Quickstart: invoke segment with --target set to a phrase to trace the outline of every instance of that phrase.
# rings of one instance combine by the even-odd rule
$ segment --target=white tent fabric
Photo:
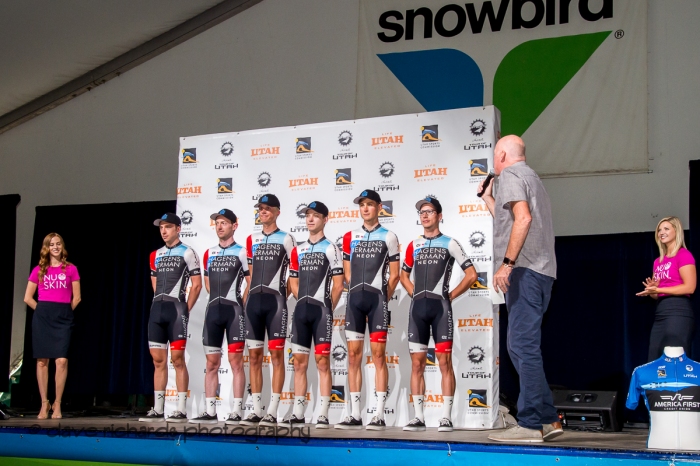
[[[109,61],[170,29],[221,2],[220,0],[44,0],[0,0],[0,29],[3,33],[0,60],[3,70],[0,74],[0,115],[7,113]]]

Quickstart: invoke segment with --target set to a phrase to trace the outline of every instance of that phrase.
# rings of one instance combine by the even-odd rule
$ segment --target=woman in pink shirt
[[[81,299],[78,269],[66,260],[67,256],[62,237],[56,233],[50,233],[43,240],[39,264],[30,274],[24,300],[34,311],[32,323],[32,337],[33,355],[37,360],[37,378],[42,404],[38,419],[45,419],[49,416],[48,385],[48,365],[50,359],[55,359],[56,369],[55,379],[56,387],[56,398],[51,408],[53,418],[61,418],[61,400],[67,376],[67,357],[73,323],[73,311]],[[38,288],[38,300],[34,300],[34,295]]]
[[[689,358],[695,325],[695,320],[690,298],[696,287],[696,269],[694,257],[685,247],[683,230],[680,220],[676,217],[666,217],[659,222],[656,231],[656,240],[661,256],[654,261],[653,277],[645,279],[645,290],[636,295],[641,296],[649,296],[658,300],[654,322],[651,334],[648,361],[657,360],[663,353],[664,346],[683,347]]]

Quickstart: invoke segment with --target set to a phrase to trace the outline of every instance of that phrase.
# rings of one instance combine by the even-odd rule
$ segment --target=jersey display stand
[[[682,348],[666,347],[661,358],[636,368],[633,373],[626,404],[629,409],[636,409],[641,394],[650,413],[650,432],[647,445],[650,449],[673,450],[700,451],[700,364],[688,358],[684,353]]]
[[[453,302],[453,361],[457,383],[452,414],[455,427],[482,429],[500,427],[498,377],[498,306],[500,297],[492,291],[493,259],[493,221],[484,202],[476,196],[477,187],[492,167],[493,149],[500,131],[500,114],[494,106],[435,112],[187,137],[181,138],[178,159],[177,213],[182,219],[181,239],[201,256],[218,242],[210,214],[226,207],[237,214],[239,225],[234,237],[238,244],[255,247],[262,228],[254,204],[266,194],[275,194],[281,202],[281,214],[276,224],[300,243],[308,239],[303,208],[316,199],[323,202],[330,210],[324,236],[342,249],[344,234],[362,228],[362,219],[354,200],[365,188],[377,191],[382,196],[379,223],[397,236],[401,262],[409,244],[423,233],[415,208],[416,201],[431,194],[443,204],[442,232],[460,242],[477,270],[478,279],[469,291]],[[408,343],[408,317],[411,300],[400,285],[389,299],[390,320],[386,353],[389,376],[389,392],[384,414],[388,426],[404,426],[414,415],[409,385],[411,366]],[[204,410],[205,353],[202,344],[202,330],[208,294],[204,291],[190,313],[186,359],[190,377],[187,413],[191,418]],[[344,333],[346,292],[334,312],[331,350],[332,392],[329,420],[334,425],[346,415],[348,357]],[[441,378],[431,338],[425,375],[425,417],[428,427],[437,427],[442,411]],[[363,421],[366,425],[376,409],[373,365],[366,335],[363,365]],[[292,343],[288,337],[285,344],[286,377],[276,418],[282,419],[290,415],[294,400]],[[233,406],[232,373],[225,356],[219,369],[218,416],[222,421]],[[314,423],[320,408],[315,360],[309,360],[306,421]],[[265,345],[263,401],[266,410],[270,395],[271,362]],[[171,364],[166,395],[166,412],[176,408],[175,373]],[[452,288],[464,277],[460,267],[455,267],[449,282]],[[291,325],[295,299],[289,298],[287,325]],[[252,407],[252,402],[246,399],[244,417]],[[246,349],[243,358],[246,374],[249,369]],[[252,235],[250,246],[245,242]]]

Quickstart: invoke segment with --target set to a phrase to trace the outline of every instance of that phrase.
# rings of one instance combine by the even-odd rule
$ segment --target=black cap
[[[231,210],[227,209],[221,209],[221,210],[215,213],[210,216],[210,219],[215,220],[216,220],[218,216],[222,216],[229,220],[232,223],[236,223],[237,219],[237,216]]]
[[[260,197],[254,207],[257,208],[262,204],[265,204],[271,207],[275,207],[280,208],[280,202],[278,198],[273,194],[265,194]]]
[[[368,199],[376,202],[381,205],[381,198],[377,192],[372,190],[364,190],[359,196],[355,198],[353,202],[356,204],[360,203],[362,199]]]
[[[319,201],[313,201],[306,207],[300,210],[300,212],[305,214],[307,211],[312,210],[324,216],[328,216],[329,211],[326,205]]]
[[[438,214],[442,213],[442,208],[440,203],[436,198],[429,196],[426,197],[418,201],[415,206],[417,210],[420,210],[422,206],[426,204],[430,204],[434,206],[435,210]]]
[[[173,213],[165,213],[161,218],[157,219],[153,222],[155,226],[159,226],[163,222],[174,224],[177,226],[181,226],[181,221],[180,217]]]

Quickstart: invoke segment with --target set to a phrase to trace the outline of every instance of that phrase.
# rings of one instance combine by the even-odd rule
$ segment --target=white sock
[[[419,419],[424,423],[424,395],[413,395],[413,401],[415,413],[415,417]]]
[[[205,400],[206,407],[206,411],[208,415],[212,416],[216,415],[216,397],[206,397]]]
[[[320,415],[327,417],[328,417],[328,414],[330,402],[330,396],[321,396],[320,398],[321,410]]]
[[[350,392],[351,410],[351,416],[357,420],[361,419],[361,392]]]
[[[243,406],[243,399],[241,398],[234,398],[234,400],[233,413],[236,414],[241,415]]]
[[[183,412],[181,413],[186,413],[187,392],[178,392],[178,411]]]
[[[306,405],[305,403],[306,401],[306,397],[302,395],[303,396],[295,396],[295,402],[293,411],[293,415],[299,419],[303,418],[304,416],[305,409]]]
[[[451,420],[451,415],[453,403],[454,396],[443,396],[443,416],[441,417]]]
[[[252,393],[253,402],[254,410],[253,408],[254,414],[255,414],[260,417],[261,417],[262,413],[262,401],[261,393]]]
[[[277,416],[278,407],[281,396],[279,393],[272,393],[270,404],[270,405],[267,412],[276,418]]]
[[[162,414],[164,411],[165,395],[166,391],[154,391],[155,396],[154,397],[154,408],[153,408],[157,413]]]
[[[387,392],[377,392],[377,405],[376,416],[380,419],[384,419],[384,412],[387,396]]]

